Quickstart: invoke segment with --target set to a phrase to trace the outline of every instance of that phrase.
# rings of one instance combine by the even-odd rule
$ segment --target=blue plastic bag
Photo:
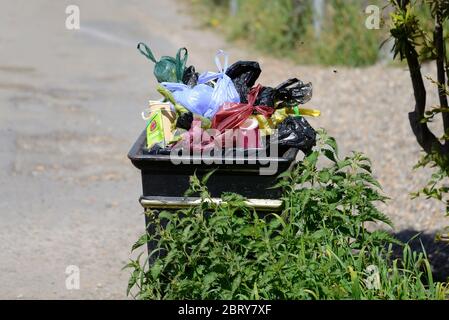
[[[215,62],[219,71],[218,73],[208,72],[201,74],[198,79],[198,84],[204,84],[211,81],[217,80],[214,87],[207,109],[207,110],[203,115],[208,118],[212,118],[222,105],[226,102],[240,103],[240,95],[236,90],[233,82],[230,77],[226,75],[226,71],[228,67],[228,55],[224,51],[220,50],[215,57]],[[220,56],[224,56],[224,65],[223,67],[220,61]]]
[[[183,106],[193,113],[203,116],[208,112],[209,105],[214,89],[206,84],[199,84],[193,87],[193,88],[185,84],[177,83],[164,82],[160,84],[163,86],[171,92],[172,92],[173,96],[177,103],[181,104]]]

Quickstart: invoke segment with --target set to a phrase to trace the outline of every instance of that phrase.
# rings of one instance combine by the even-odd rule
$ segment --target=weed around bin
[[[370,232],[365,227],[365,222],[377,222],[389,225],[391,221],[376,208],[376,203],[385,201],[386,197],[379,192],[380,185],[371,174],[370,161],[361,154],[355,153],[343,159],[338,158],[336,141],[321,131],[317,145],[312,153],[294,166],[291,172],[283,174],[277,185],[283,189],[282,197],[286,205],[282,212],[262,215],[247,206],[245,198],[236,194],[226,193],[221,196],[222,203],[216,203],[205,184],[209,176],[199,180],[195,175],[191,180],[189,192],[200,194],[200,200],[196,205],[180,210],[164,210],[157,214],[153,211],[146,212],[154,228],[154,233],[144,234],[132,248],[137,251],[149,241],[153,243],[153,249],[148,253],[153,264],[148,264],[147,258],[141,255],[126,266],[132,271],[127,292],[139,299],[366,299],[444,299],[449,297],[447,287],[440,283],[433,282],[429,262],[422,253],[418,254],[404,244],[402,258],[395,261],[392,255],[391,244],[399,242],[383,231]],[[317,167],[320,158],[329,158],[331,164],[324,167]],[[372,277],[372,269],[376,272],[377,277]]]

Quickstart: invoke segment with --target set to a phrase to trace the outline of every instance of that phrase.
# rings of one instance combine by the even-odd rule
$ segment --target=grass
[[[245,207],[241,196],[234,194],[222,195],[227,204],[217,205],[207,201],[210,196],[205,185],[207,177],[200,180],[193,176],[188,193],[199,193],[203,201],[198,206],[176,212],[164,211],[159,213],[147,212],[156,229],[155,235],[144,234],[132,248],[141,252],[137,258],[130,261],[127,266],[131,271],[128,293],[139,299],[392,299],[447,299],[449,295],[448,286],[433,280],[430,264],[425,254],[415,252],[406,244],[402,244],[384,231],[369,232],[366,226],[369,222],[391,225],[391,220],[376,208],[376,203],[388,200],[381,192],[379,183],[372,177],[370,160],[358,152],[341,159],[338,154],[336,141],[321,130],[317,148],[290,172],[282,175],[277,186],[283,189],[284,210],[280,213],[261,215]],[[156,247],[150,254],[156,261],[149,266],[143,247],[149,240],[156,241]],[[401,257],[394,256],[392,249],[394,244],[403,248]],[[328,162],[326,166],[317,166],[324,158]]]
[[[320,38],[316,39],[313,23],[312,1],[276,0],[272,1],[256,0],[238,1],[239,5],[237,13],[234,17],[229,14],[229,1],[220,1],[194,0],[193,5],[194,10],[205,25],[215,28],[226,35],[230,40],[241,40],[262,51],[278,57],[286,57],[302,64],[344,65],[353,66],[365,66],[373,64],[378,60],[380,43],[388,37],[388,31],[384,28],[380,30],[368,30],[365,26],[366,15],[364,9],[359,0],[334,0],[326,1],[325,17]],[[385,1],[375,0],[369,4],[384,5]]]

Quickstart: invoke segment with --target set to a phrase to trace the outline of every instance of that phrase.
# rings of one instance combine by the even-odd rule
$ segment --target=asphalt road
[[[140,114],[150,97],[156,97],[153,89],[152,65],[139,54],[134,46],[142,40],[151,44],[157,55],[173,55],[179,46],[179,37],[173,36],[164,27],[170,17],[176,16],[176,8],[171,1],[127,1],[111,0],[75,1],[80,9],[80,30],[67,30],[65,26],[67,6],[74,1],[26,0],[12,1],[1,1],[0,24],[0,178],[0,299],[37,298],[126,298],[128,271],[120,271],[128,260],[131,245],[144,230],[143,214],[137,200],[141,193],[140,175],[127,158],[127,153],[133,142],[144,127]],[[80,290],[66,289],[66,268],[72,264],[80,268]]]

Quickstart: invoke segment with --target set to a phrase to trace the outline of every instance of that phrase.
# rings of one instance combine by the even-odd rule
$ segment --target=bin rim
[[[155,163],[166,163],[175,160],[185,160],[185,157],[172,157],[169,155],[154,155],[144,154],[143,150],[146,140],[146,132],[144,129],[131,148],[128,154],[128,158],[132,161],[135,166],[140,169],[138,162]],[[253,158],[255,157],[226,157],[220,158],[225,164],[230,166],[235,165],[247,165],[249,160],[253,161],[256,160],[256,163],[263,163],[270,162],[268,163],[290,164],[294,162],[300,149],[291,147],[283,153],[282,157],[271,157],[269,156]],[[203,161],[208,161],[212,162],[218,159],[214,157],[194,156],[191,156],[187,159],[193,163],[200,162],[202,165],[207,166]],[[232,160],[233,164],[226,163],[226,160]],[[249,164],[254,165],[254,162]],[[245,163],[238,163],[243,162]]]

